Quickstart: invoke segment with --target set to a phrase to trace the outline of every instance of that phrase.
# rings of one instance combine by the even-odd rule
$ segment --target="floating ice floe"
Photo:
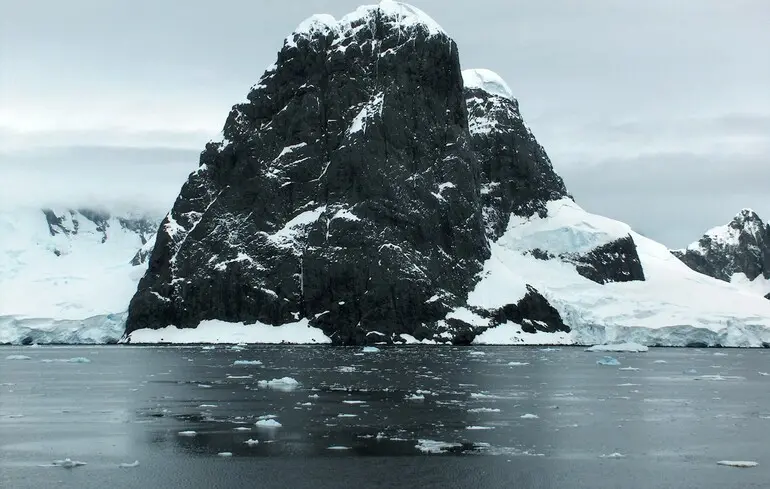
[[[258,445],[260,443],[259,440],[251,439],[247,439],[249,440],[244,441],[244,444],[251,447],[252,446]]]
[[[5,360],[31,360],[31,357],[25,355],[21,355],[15,354],[17,355],[10,355],[6,356]]]
[[[290,377],[285,377],[269,380],[261,380],[258,382],[258,386],[263,388],[267,388],[284,391],[290,391],[295,389],[299,386],[299,382],[297,380]]]
[[[257,427],[264,428],[278,428],[282,427],[282,424],[274,419],[270,418],[271,419],[262,419],[258,420],[255,424]]]
[[[362,350],[362,352],[367,353],[372,353],[381,351],[379,349],[379,348],[371,346],[365,346]]]
[[[186,431],[181,431],[177,434],[180,436],[187,437],[193,437],[197,436],[197,432],[193,430],[188,430]]]
[[[697,380],[711,380],[716,381],[737,380],[745,380],[745,377],[737,376],[725,376],[717,374],[715,375],[702,375],[694,378]]]
[[[362,404],[366,404],[366,401],[358,400],[343,400],[342,402],[345,404],[357,405]]]
[[[425,400],[425,396],[422,394],[410,394],[405,397],[405,400],[416,401],[421,401]]]
[[[587,352],[646,352],[650,349],[648,347],[637,343],[629,342],[627,343],[595,345],[586,349]]]
[[[140,464],[138,460],[135,461],[131,463],[120,463],[118,467],[121,468],[134,468],[139,466]]]
[[[42,359],[41,362],[44,363],[73,363],[78,364],[91,363],[90,359],[83,357],[73,357],[75,358],[63,359]]]
[[[85,462],[69,459],[71,458],[66,458],[62,460],[58,460],[54,461],[51,465],[69,469],[86,465],[88,464]]]
[[[248,427],[239,426],[241,427],[236,427],[232,429],[235,431],[249,431],[252,429]]]
[[[618,452],[613,452],[615,453],[608,454],[604,454],[599,457],[601,458],[605,458],[614,459],[621,458],[625,458],[625,455],[622,454]]]
[[[596,361],[597,365],[610,366],[618,366],[622,364],[615,358],[610,356],[609,356],[605,356]]]
[[[737,461],[723,460],[717,462],[718,465],[725,466],[741,468],[749,468],[758,466],[758,463],[753,461]]]
[[[215,404],[202,404],[198,406],[201,409],[216,408],[219,406]]]
[[[635,367],[634,367],[622,367],[617,370],[624,371],[638,371],[642,369]]]
[[[486,355],[486,353],[482,351],[471,351],[469,354],[469,355],[474,356],[482,356]]]
[[[668,362],[665,360],[656,360],[652,363],[657,364],[665,364]]]
[[[487,408],[484,407],[480,408],[476,408],[468,409],[468,411],[466,412],[473,413],[498,413],[502,411],[498,408]]]
[[[233,455],[233,453],[231,452],[219,452],[217,455],[220,457],[232,457]]]
[[[329,450],[340,450],[342,451],[351,449],[349,448],[351,447],[344,446],[330,446],[326,448]]]
[[[524,366],[529,365],[529,362],[525,362],[511,361],[513,362],[508,362],[507,366]]]
[[[468,426],[464,429],[469,430],[490,430],[494,429],[494,427],[486,426],[472,425],[474,426]]]
[[[419,439],[418,444],[414,446],[423,453],[438,454],[448,451],[454,448],[458,448],[462,446],[461,444],[457,443],[450,443],[425,439]]]
[[[349,418],[358,417],[358,415],[354,414],[341,413],[336,416],[339,418]]]
[[[233,362],[234,367],[235,366],[254,365],[262,365],[262,362],[258,360],[237,360]]]
[[[527,413],[520,416],[520,419],[539,419],[539,416],[534,414]]]

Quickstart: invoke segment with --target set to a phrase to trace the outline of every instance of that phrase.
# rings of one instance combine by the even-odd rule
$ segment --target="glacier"
[[[116,342],[123,334],[127,304],[147,266],[136,255],[152,245],[159,220],[139,212],[111,216],[108,212],[83,210],[19,208],[0,210],[0,291],[0,344],[43,343],[60,343],[67,344]]]

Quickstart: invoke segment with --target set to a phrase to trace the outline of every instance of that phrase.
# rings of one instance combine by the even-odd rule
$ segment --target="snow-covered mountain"
[[[694,272],[661,245],[639,235],[622,223],[588,213],[575,203],[523,119],[508,84],[490,70],[461,71],[457,46],[438,24],[416,8],[386,0],[379,5],[362,7],[338,21],[329,15],[316,15],[301,23],[244,102],[234,106],[224,126],[222,142],[209,143],[159,231],[148,268],[129,307],[126,331],[131,341],[233,341],[230,331],[258,342],[263,331],[299,329],[310,338],[344,344],[383,342],[522,343],[597,343],[632,339],[646,344],[760,346],[770,344],[770,301],[741,292],[740,287]]]
[[[127,305],[146,266],[140,252],[149,250],[153,245],[159,219],[138,214],[112,215],[107,212],[89,209],[16,209],[0,211],[0,343],[37,342],[97,342],[116,341],[122,333]]]
[[[770,225],[764,223],[757,213],[750,209],[743,209],[727,224],[710,229],[697,241],[692,243],[684,249],[671,252],[694,270],[718,279],[736,284],[750,291],[764,296],[770,300]]]

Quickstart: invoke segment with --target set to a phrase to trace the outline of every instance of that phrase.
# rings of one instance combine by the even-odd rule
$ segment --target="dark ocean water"
[[[425,347],[386,348],[368,354],[357,348],[258,346],[236,347],[0,347],[0,488],[228,488],[232,487],[287,488],[385,487],[498,488],[685,488],[770,487],[770,375],[770,352],[763,350],[652,349],[649,353],[595,354],[577,348],[497,347],[473,348]],[[716,465],[719,460],[758,461],[758,467],[743,469]],[[620,360],[621,366],[600,366],[595,361],[608,354]],[[87,464],[69,469],[49,464],[68,458]],[[258,381],[286,378],[297,380],[266,385]],[[235,365],[237,361],[258,361],[262,364]],[[118,467],[139,460],[137,467]],[[30,359],[8,359],[17,354]]]

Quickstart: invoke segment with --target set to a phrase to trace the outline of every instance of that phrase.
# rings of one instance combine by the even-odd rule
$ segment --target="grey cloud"
[[[766,219],[770,219],[770,194],[767,190],[770,183],[770,155],[724,155],[658,154],[628,159],[612,159],[596,164],[586,163],[557,167],[577,202],[588,210],[630,223],[642,233],[672,247],[681,247],[697,239],[709,228],[726,223],[743,207],[751,207]]]
[[[168,148],[98,147],[61,147],[29,152],[0,154],[0,166],[4,181],[13,183],[4,186],[0,208],[53,206],[72,207],[86,206],[104,208],[115,211],[123,210],[145,212],[162,215],[170,208],[188,174],[197,167],[199,150]]]
[[[487,67],[502,75],[520,101],[522,112],[580,202],[591,210],[618,217],[667,244],[678,245],[694,239],[706,228],[729,219],[740,207],[751,206],[768,215],[762,189],[769,181],[762,155],[770,155],[770,70],[765,46],[770,45],[770,3],[765,0],[673,2],[669,0],[576,2],[572,0],[478,0],[474,3],[439,0],[410,0],[437,20],[457,42],[464,68]],[[5,3],[0,21],[0,124],[0,178],[12,190],[1,199],[73,198],[132,200],[166,209],[205,142],[219,131],[232,104],[240,101],[275,57],[284,37],[307,15],[328,12],[339,18],[366,0],[310,0],[298,2],[271,0],[175,1],[169,0],[42,0]],[[130,154],[121,147],[146,147],[138,153]],[[173,156],[173,147],[189,156]]]

